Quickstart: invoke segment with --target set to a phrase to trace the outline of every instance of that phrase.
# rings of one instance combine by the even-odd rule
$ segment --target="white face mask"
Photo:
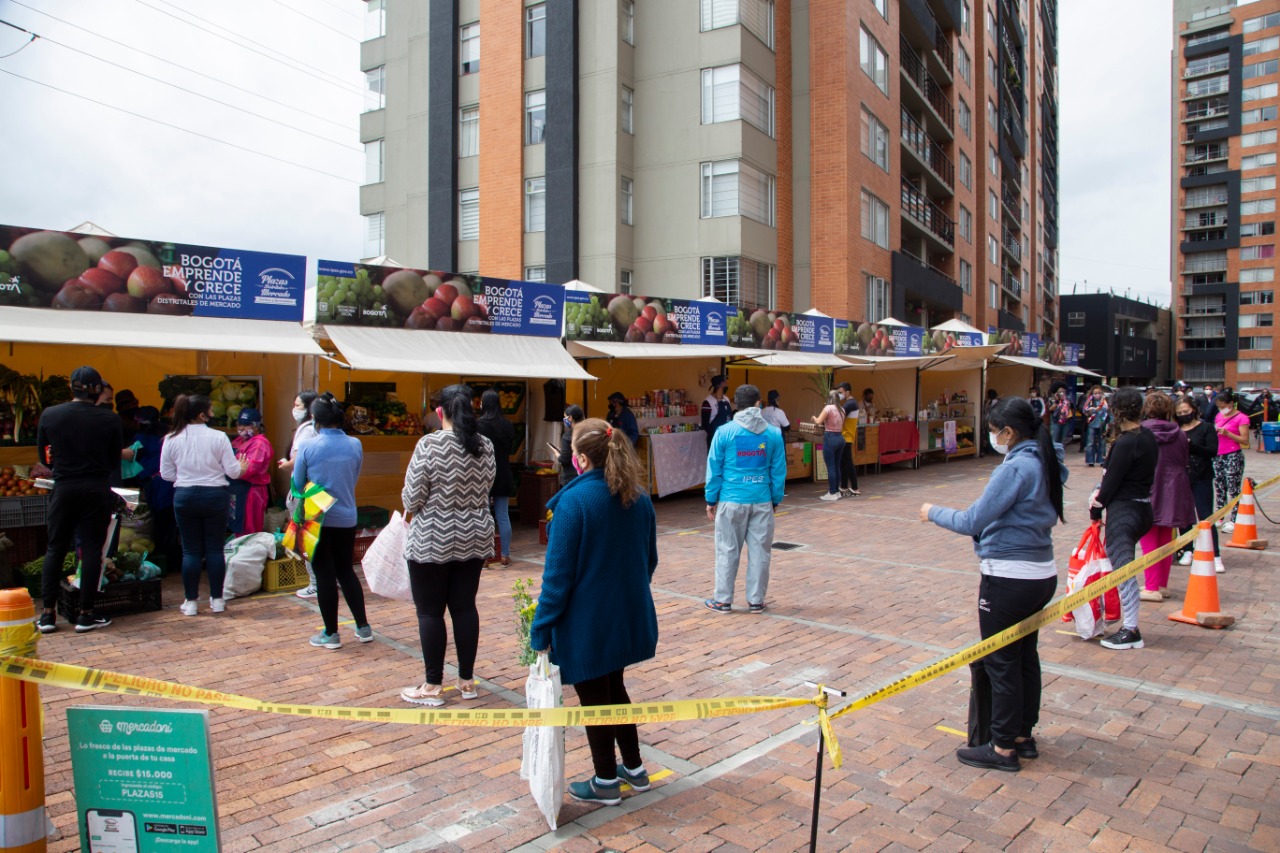
[[[295,408],[292,411],[292,416],[296,422],[301,423],[305,419],[306,413],[305,409]]]
[[[1009,450],[1009,446],[1006,444],[1001,444],[997,442],[998,433],[991,433],[989,436],[989,440],[992,447],[998,454],[1003,455],[1007,454]]]

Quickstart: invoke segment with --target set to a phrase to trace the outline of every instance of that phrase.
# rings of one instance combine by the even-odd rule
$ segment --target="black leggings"
[[[615,742],[626,767],[635,769],[642,765],[637,728],[634,724],[585,726],[596,777],[605,781],[617,778]],[[631,704],[623,679],[624,670],[617,670],[606,675],[573,684],[582,706]]]
[[[856,468],[853,459],[854,448],[852,443],[846,443],[841,453],[841,487],[858,491],[858,482]]]
[[[479,615],[475,604],[483,565],[483,558],[437,564],[409,561],[409,575],[412,593],[418,617],[419,631],[428,684],[439,685],[443,683],[444,658],[448,637],[443,616],[447,606],[453,627],[459,679],[466,682],[472,679],[479,638]]]
[[[995,746],[1012,750],[1016,737],[1030,737],[1038,720],[1041,698],[1041,668],[1037,645],[1038,631],[993,652],[982,661],[991,683],[991,737]],[[995,635],[1039,611],[1052,599],[1057,583],[1057,576],[1043,579],[1016,579],[983,575],[980,584],[979,607],[980,631],[983,639]]]
[[[57,603],[65,558],[72,548],[73,540],[78,538],[81,561],[81,576],[79,594],[79,611],[81,615],[91,614],[96,600],[102,563],[102,552],[111,518],[114,496],[105,480],[60,480],[54,487],[48,510],[48,547],[43,565],[42,592],[44,609],[53,611]]]
[[[333,527],[323,524],[312,562],[312,568],[315,573],[317,600],[327,634],[337,633],[338,594],[336,587],[341,586],[342,593],[358,629],[368,625],[362,586],[354,570],[354,551],[355,527]]]

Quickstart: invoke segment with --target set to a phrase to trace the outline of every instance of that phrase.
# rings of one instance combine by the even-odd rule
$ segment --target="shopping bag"
[[[564,761],[564,727],[527,726],[523,734],[523,752],[520,777],[529,782],[531,795],[553,831],[556,827],[565,784]],[[550,663],[548,654],[543,652],[531,666],[526,685],[526,702],[529,709],[559,707],[562,703],[562,688],[559,668]]]
[[[980,659],[970,664],[971,683],[968,725],[968,746],[978,747],[991,741],[990,731],[991,717],[991,683],[985,668],[984,660]]]
[[[273,535],[268,533],[256,533],[235,538],[226,543],[223,548],[226,567],[226,573],[223,588],[223,598],[227,600],[250,595],[260,590],[262,586],[262,578],[266,562],[275,556],[275,540]]]
[[[1069,568],[1068,593],[1077,592],[1111,572],[1111,567],[1104,551],[1100,524],[1092,524],[1073,553],[1073,561],[1079,563],[1078,568]],[[1071,612],[1078,635],[1084,639],[1089,640],[1101,633],[1104,626],[1102,619],[1103,613],[1099,599],[1092,599]]]
[[[314,482],[308,482],[303,490],[299,491],[295,486],[291,486],[291,495],[295,500],[291,519],[285,530],[281,544],[288,551],[309,561],[313,558],[324,515],[337,502],[335,498]]]
[[[394,510],[389,521],[369,546],[360,563],[371,592],[384,597],[406,601],[413,601],[410,585],[405,549],[407,526],[399,512]]]

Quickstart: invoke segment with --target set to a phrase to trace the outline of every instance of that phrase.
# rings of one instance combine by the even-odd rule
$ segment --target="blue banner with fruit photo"
[[[728,323],[728,345],[741,348],[791,351],[831,355],[835,350],[836,332],[835,319],[823,315],[761,310],[743,311],[730,306]]]
[[[725,345],[728,313],[734,309],[719,302],[619,294],[594,293],[570,290],[565,292],[565,337],[570,340],[665,344]]]
[[[300,256],[10,226],[0,226],[0,305],[68,310],[161,314],[300,322],[303,318],[305,258]]]

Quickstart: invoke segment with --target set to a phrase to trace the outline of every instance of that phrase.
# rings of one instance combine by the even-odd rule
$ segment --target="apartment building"
[[[1260,0],[1247,4],[1176,1],[1174,11],[1172,264],[1174,273],[1178,377],[1192,383],[1221,382],[1240,388],[1278,385],[1272,356],[1276,259],[1275,213],[1276,205],[1277,111],[1280,101],[1280,0]]]
[[[425,267],[556,282],[580,279],[607,290],[691,298],[712,296],[747,307],[818,308],[834,316],[932,325],[954,316],[974,323],[1057,335],[1057,155],[1056,0],[520,0],[368,0],[369,31],[361,53],[370,92],[360,127],[370,166],[360,201],[369,229],[365,254]]]

